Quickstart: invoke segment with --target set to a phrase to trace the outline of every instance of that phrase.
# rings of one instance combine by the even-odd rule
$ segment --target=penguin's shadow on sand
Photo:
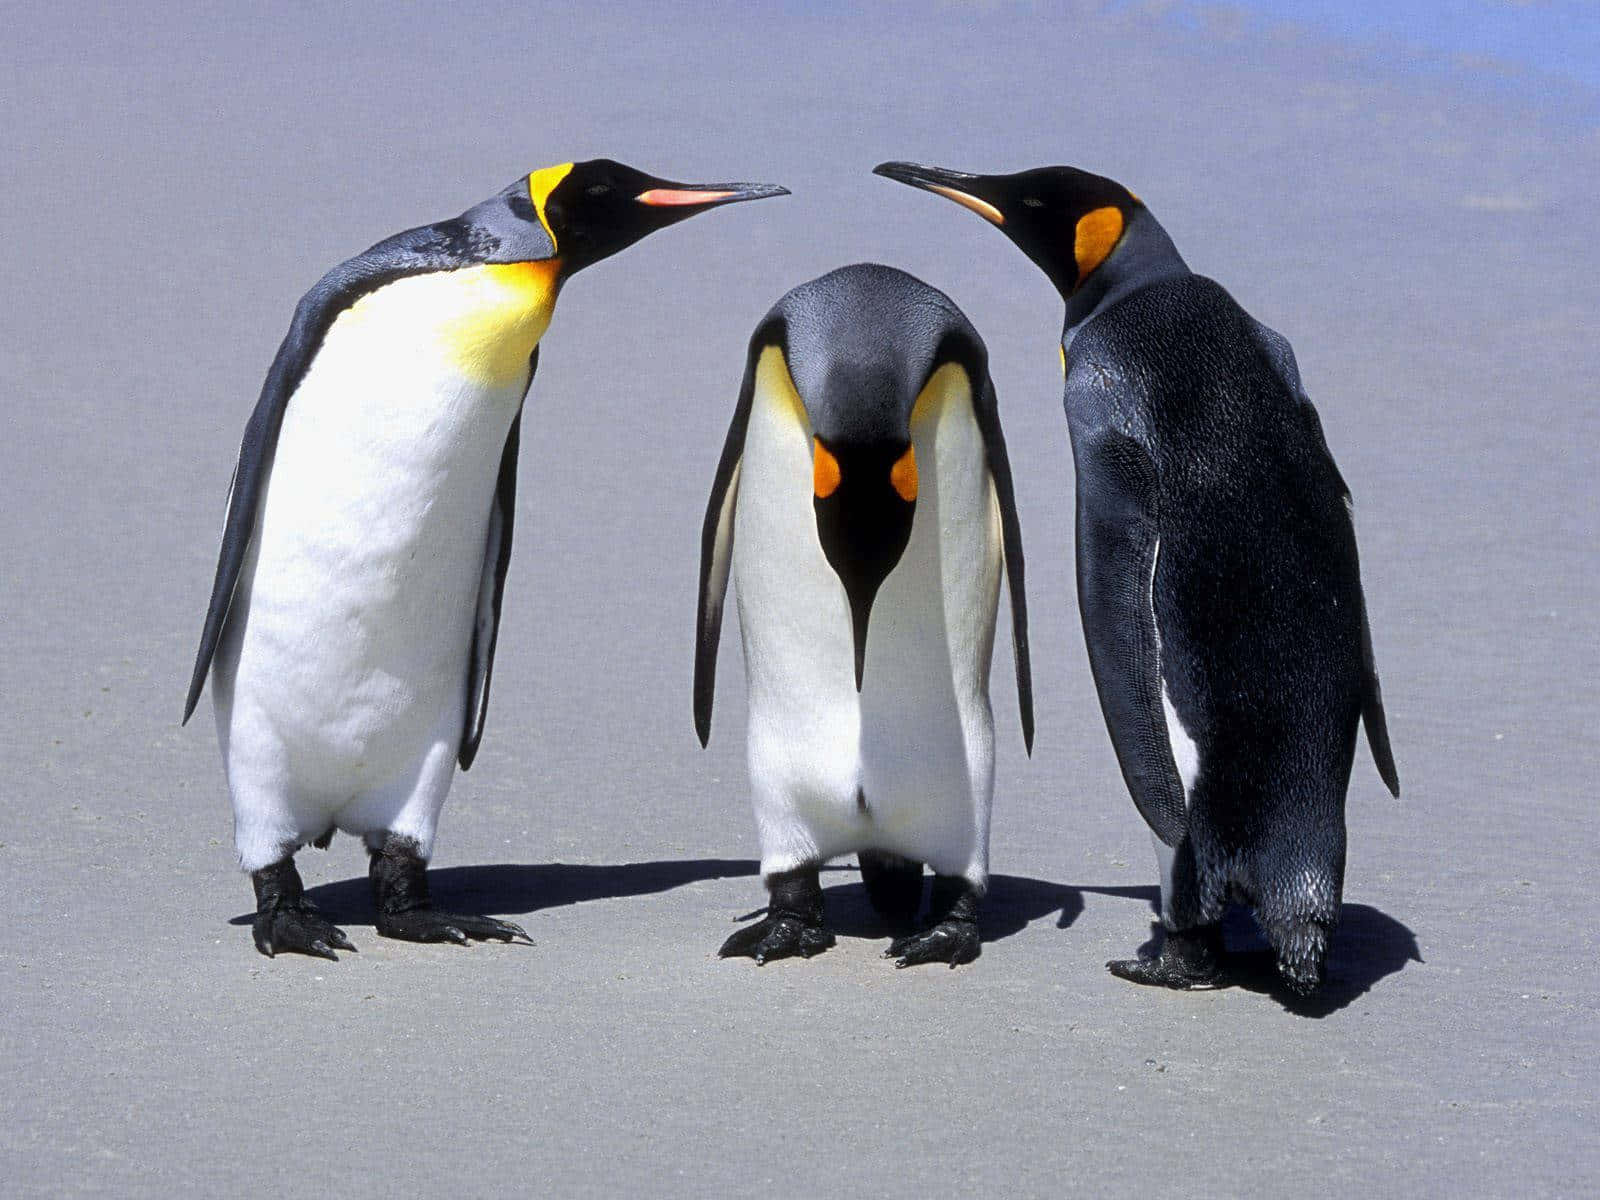
[[[761,900],[758,862],[746,859],[692,859],[610,864],[495,864],[439,868],[428,871],[432,897],[438,908],[463,914],[513,916],[579,903],[652,894],[707,880],[750,878],[752,901]],[[1320,1018],[1346,1007],[1382,979],[1422,959],[1414,933],[1403,924],[1374,907],[1346,903],[1330,949],[1327,980],[1321,992],[1309,1001],[1294,996],[1281,984],[1270,949],[1247,912],[1234,909],[1224,922],[1230,984],[1276,997],[1290,1012]],[[1068,929],[1083,912],[1085,893],[1141,901],[1158,911],[1159,891],[1155,886],[1123,887],[1072,886],[1033,878],[1000,874],[991,876],[990,891],[980,911],[980,934],[987,944],[1013,936],[1035,922],[1053,916],[1055,929]],[[860,881],[831,883],[831,876],[857,874],[854,865],[823,869],[828,927],[840,936],[887,940],[897,933],[872,907]],[[355,877],[307,889],[307,896],[340,926],[372,926],[376,919],[367,878]],[[1138,952],[1151,954],[1160,947],[1160,924],[1152,921],[1149,939]],[[231,918],[232,925],[250,926],[253,912]],[[758,908],[739,919],[752,918],[764,910]]]
[[[1015,935],[1034,922],[1054,915],[1056,929],[1067,929],[1084,910],[1081,889],[1032,878],[1007,875],[991,875],[990,889],[979,911],[980,936],[988,944]],[[888,939],[906,931],[889,925],[869,903],[864,885],[859,882],[847,882],[824,888],[828,928],[838,935],[868,939]],[[925,876],[923,901],[926,905],[932,876]],[[855,873],[854,866],[833,869]]]
[[[494,864],[429,869],[427,876],[431,898],[437,909],[468,915],[515,916],[584,902],[659,893],[697,882],[734,877],[758,877],[760,865],[754,860],[699,859],[653,861],[598,865],[554,863],[542,864]],[[305,895],[339,926],[373,926],[376,915],[368,879],[363,876],[307,888]],[[253,912],[231,919],[233,925],[251,925]]]
[[[1348,1006],[1382,979],[1403,969],[1410,962],[1423,962],[1414,933],[1402,923],[1369,905],[1346,903],[1332,939],[1324,987],[1310,1000],[1292,994],[1278,976],[1275,958],[1253,918],[1244,909],[1232,909],[1223,923],[1227,951],[1227,985],[1272,996],[1293,1014],[1320,1019]],[[1025,877],[994,875],[978,921],[984,943],[991,943],[1016,934],[1035,921],[1054,915],[1057,929],[1066,929],[1083,913],[1085,893],[1142,901],[1159,913],[1160,891],[1154,886],[1117,887],[1073,886]],[[895,933],[872,908],[861,883],[848,883],[825,888],[829,926],[839,935],[885,939]],[[1137,952],[1151,955],[1159,949],[1162,934],[1159,922],[1151,922],[1149,939]]]

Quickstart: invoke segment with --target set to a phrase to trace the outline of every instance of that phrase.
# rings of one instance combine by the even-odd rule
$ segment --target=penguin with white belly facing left
[[[1022,549],[1007,456],[983,341],[950,298],[902,271],[858,263],[792,289],[763,319],[750,341],[742,386],[702,528],[694,718],[703,745],[709,734],[724,594],[731,576],[737,599],[748,695],[747,758],[769,907],[764,918],[727,938],[720,954],[766,960],[820,953],[835,942],[825,923],[818,869],[834,857],[857,853],[871,903],[906,932],[887,951],[902,967],[926,962],[967,963],[981,952],[977,916],[988,882],[988,832],[994,777],[994,735],[988,685],[1001,575],[1008,577],[1021,719],[1031,751],[1032,717]],[[925,864],[935,872],[928,918],[918,930]]]
[[[574,273],[697,211],[785,192],[771,185],[673,183],[606,159],[536,170],[460,216],[398,234],[331,270],[300,302],[246,428],[231,488],[220,557],[183,717],[187,722],[210,673],[218,732],[234,811],[236,849],[256,892],[255,945],[266,956],[291,950],[327,958],[355,947],[306,898],[292,856],[308,842],[324,847],[337,829],[361,837],[369,850],[378,934],[418,942],[527,937],[517,925],[487,917],[440,912],[430,902],[426,874],[439,814],[457,767],[470,768],[482,735],[510,548],[523,403],[560,287]]]

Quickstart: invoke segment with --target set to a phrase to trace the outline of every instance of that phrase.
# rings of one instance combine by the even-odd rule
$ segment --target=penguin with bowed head
[[[968,963],[981,953],[977,914],[988,883],[988,832],[994,776],[994,734],[988,680],[1002,573],[1008,578],[1018,693],[1025,741],[1031,751],[1032,719],[1022,549],[1007,457],[983,341],[951,299],[906,273],[859,263],[792,289],[762,320],[751,339],[742,387],[713,485],[703,528],[694,691],[697,733],[707,743],[724,597],[731,576],[737,600],[748,696],[747,758],[769,907],[763,919],[732,934],[719,953],[764,961],[819,953],[835,943],[826,923],[818,869],[830,859],[855,853],[870,902],[902,933],[885,952],[903,967],[927,962]],[[934,873],[927,920],[917,929],[927,865]]]
[[[953,200],[999,227],[1051,279],[1067,305],[1062,344],[1066,408],[1076,468],[1078,598],[1092,673],[1123,777],[1154,838],[1162,873],[1163,944],[1157,956],[1108,963],[1114,975],[1140,983],[1187,989],[1226,982],[1220,918],[1233,899],[1250,904],[1292,992],[1312,994],[1323,982],[1329,938],[1339,915],[1346,857],[1345,802],[1359,722],[1385,785],[1399,796],[1361,585],[1350,492],[1335,465],[1287,340],[1247,314],[1220,285],[1191,271],[1143,201],[1113,180],[1065,166],[981,176],[909,163],[884,163],[876,173]]]
[[[379,935],[415,941],[527,938],[513,923],[434,909],[425,875],[439,815],[457,767],[470,768],[482,736],[511,541],[521,412],[560,287],[572,274],[695,212],[786,192],[770,185],[673,183],[603,158],[540,169],[458,216],[392,236],[328,272],[301,300],[247,424],[230,491],[220,557],[184,712],[188,721],[210,672],[218,733],[234,812],[236,849],[258,899],[253,941],[264,955],[293,951],[329,958],[354,946],[306,897],[292,856],[308,842],[324,847],[337,829],[362,838],[369,852]]]

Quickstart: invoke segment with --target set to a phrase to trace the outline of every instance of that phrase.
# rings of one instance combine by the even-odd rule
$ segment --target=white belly
[[[481,574],[489,513],[503,447],[528,381],[474,379],[425,340],[397,339],[371,321],[344,331],[336,324],[286,411],[251,546],[215,665],[219,727],[232,785],[290,792],[299,806],[333,812],[360,795],[403,784],[439,739],[459,739],[472,623]]]
[[[911,430],[919,468],[919,492],[910,540],[901,561],[885,581],[871,610],[862,691],[856,693],[848,602],[818,540],[811,491],[811,433],[779,359],[777,369],[759,375],[739,478],[733,558],[749,697],[749,761],[765,874],[865,848],[889,850],[928,863],[937,871],[985,881],[994,735],[987,688],[1002,556],[998,508],[964,376],[948,367],[931,381]]]

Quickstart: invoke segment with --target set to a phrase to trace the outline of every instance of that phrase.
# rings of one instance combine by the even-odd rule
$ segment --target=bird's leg
[[[1224,950],[1220,922],[1203,920],[1206,914],[1193,843],[1185,836],[1177,846],[1169,850],[1156,840],[1157,854],[1162,863],[1162,894],[1161,913],[1164,938],[1157,956],[1107,962],[1111,974],[1135,983],[1179,989],[1217,987],[1222,983]]]
[[[280,952],[298,952],[337,961],[335,950],[356,950],[343,931],[319,915],[314,905],[305,897],[303,885],[290,853],[278,862],[250,873],[258,910],[253,923],[253,938],[259,952],[271,958]]]
[[[942,961],[952,967],[974,961],[981,954],[981,941],[977,921],[982,892],[963,876],[936,875],[932,885],[929,923],[922,931],[896,939],[885,952],[885,956],[896,959],[897,968]]]
[[[1166,929],[1161,948],[1157,957],[1110,961],[1106,965],[1113,975],[1136,983],[1179,989],[1218,987],[1222,980],[1223,943],[1220,922],[1177,930]]]
[[[813,865],[771,875],[766,881],[770,898],[766,916],[754,924],[738,930],[725,941],[718,952],[720,957],[751,957],[759,964],[775,959],[798,955],[809,958],[833,946],[836,938],[823,925],[824,913],[818,866]]]
[[[369,876],[377,909],[376,928],[381,936],[411,941],[468,943],[469,939],[496,939],[508,942],[519,937],[532,943],[525,931],[516,924],[484,916],[445,913],[432,908],[426,874],[426,863],[414,839],[388,832],[379,848],[370,850]]]

